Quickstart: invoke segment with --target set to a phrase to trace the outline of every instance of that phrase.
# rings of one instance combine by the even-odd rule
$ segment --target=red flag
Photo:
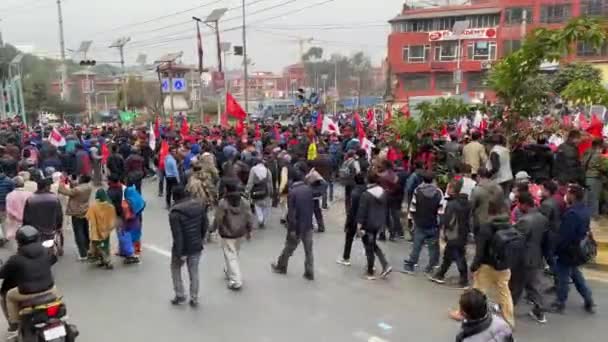
[[[324,114],[321,112],[320,111],[317,115],[316,128],[319,130],[321,130],[323,126],[323,124]]]
[[[240,120],[242,120],[246,119],[247,115],[247,114],[239,104],[229,92],[227,92],[226,95],[226,112],[230,115]]]
[[[159,168],[160,166],[161,170],[164,170],[165,159],[169,153],[169,146],[166,140],[162,140],[159,155]]]
[[[109,159],[110,153],[106,143],[102,143],[101,146],[102,163],[105,164],[106,164],[108,157]]]
[[[372,122],[374,118],[375,114],[374,116],[374,111],[372,109],[368,109],[366,119],[367,117],[367,120],[368,124]]]
[[[582,113],[581,112],[578,116],[578,122],[579,128],[583,130],[587,130],[589,127],[589,123],[586,118],[586,116]]]
[[[488,126],[488,123],[486,118],[483,118],[480,124],[479,130],[483,136],[487,130]]]
[[[358,136],[361,142],[366,135],[366,134],[360,119],[360,117],[358,113],[355,113],[354,118],[355,123]]]
[[[445,139],[449,140],[449,134],[447,129],[447,125],[444,124],[441,131],[441,137],[445,138]]]
[[[579,156],[582,157],[586,151],[592,147],[592,139],[588,138],[584,139],[582,139],[578,146],[578,148]]]
[[[259,139],[261,138],[261,132],[259,123],[256,123],[255,127],[255,131],[254,138]]]
[[[189,135],[190,130],[186,115],[185,117],[184,115],[180,130],[180,134],[182,138],[182,139],[186,140],[186,139]]]
[[[174,126],[174,120],[173,115],[170,115],[170,123],[169,125],[171,130],[173,130]]]
[[[160,119],[158,115],[157,115],[155,119],[154,129],[154,133],[155,137],[161,138],[160,137]]]
[[[235,128],[236,136],[238,137],[243,136],[244,132],[244,121],[241,119],[236,123]]]
[[[601,120],[594,114],[591,119],[589,126],[586,131],[591,135],[596,138],[602,138],[603,125]]]

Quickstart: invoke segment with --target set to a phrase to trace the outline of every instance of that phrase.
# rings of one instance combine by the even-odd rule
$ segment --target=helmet
[[[39,232],[35,227],[27,225],[25,225],[18,229],[17,233],[16,234],[16,239],[18,243],[19,247],[25,245],[39,241],[40,237],[40,233]]]

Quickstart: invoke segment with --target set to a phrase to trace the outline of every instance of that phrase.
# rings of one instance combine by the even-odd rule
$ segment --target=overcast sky
[[[390,30],[387,21],[399,13],[405,0],[247,0],[248,50],[254,64],[253,71],[279,71],[285,66],[298,61],[298,37],[316,39],[311,45],[323,47],[327,57],[332,53],[350,54],[362,50],[372,57],[373,64],[378,65],[386,54],[386,38]],[[242,44],[240,0],[63,0],[64,29],[67,48],[76,49],[82,40],[94,40],[89,57],[101,61],[114,61],[119,59],[117,50],[107,48],[112,41],[121,36],[131,36],[132,42],[125,48],[127,64],[133,64],[139,53],[147,53],[149,63],[167,52],[184,51],[184,62],[195,63],[196,45],[192,15],[204,18],[215,8],[230,8],[220,23],[220,29],[234,29],[222,33],[222,40],[238,45]],[[6,42],[17,45],[34,46],[36,51],[59,57],[59,45],[56,0],[0,0],[0,29]],[[205,55],[204,65],[216,65],[215,39],[210,30],[206,28],[203,33]],[[228,64],[232,69],[240,62],[234,57],[228,57]]]

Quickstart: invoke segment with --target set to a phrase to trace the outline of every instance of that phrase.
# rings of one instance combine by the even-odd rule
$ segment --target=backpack
[[[571,244],[568,249],[568,253],[572,261],[575,266],[580,266],[590,262],[597,256],[597,243],[594,238],[591,232],[588,232],[585,236],[580,242]]]
[[[344,162],[340,168],[338,173],[339,177],[340,180],[343,185],[351,185],[355,183],[354,177],[356,172],[354,164],[355,160],[351,159]]]
[[[267,197],[268,197],[267,181],[267,177],[269,176],[267,171],[266,177],[264,179],[260,180],[256,183],[253,184],[250,195],[252,200],[261,200]]]
[[[489,254],[490,258],[493,262],[495,270],[505,270],[513,267],[525,249],[525,236],[511,225],[509,227],[505,229],[499,229],[495,231],[490,241]]]

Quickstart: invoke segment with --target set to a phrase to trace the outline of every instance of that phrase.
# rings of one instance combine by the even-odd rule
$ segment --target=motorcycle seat
[[[47,294],[40,295],[23,301],[20,301],[19,305],[21,309],[22,308],[33,307],[50,303],[59,299],[61,298],[53,294],[49,293]]]

